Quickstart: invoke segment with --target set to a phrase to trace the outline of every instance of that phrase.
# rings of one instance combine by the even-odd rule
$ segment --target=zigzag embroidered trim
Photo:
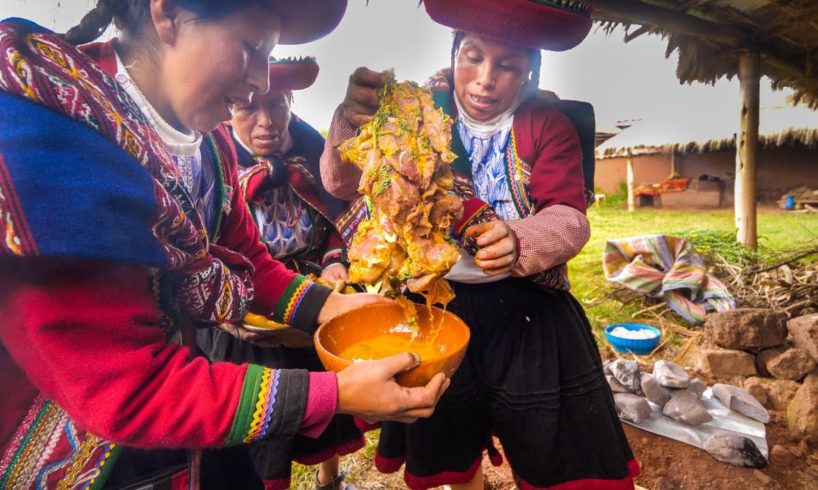
[[[312,285],[311,282],[304,280],[296,289],[288,302],[283,316],[285,323],[292,324],[294,318],[298,308]]]
[[[262,375],[258,398],[248,433],[243,441],[248,442],[264,438],[267,434],[270,424],[277,395],[277,391],[280,374],[280,370],[265,369]]]

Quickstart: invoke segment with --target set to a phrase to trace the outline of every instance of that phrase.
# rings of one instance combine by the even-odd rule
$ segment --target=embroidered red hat
[[[270,93],[287,91],[300,90],[307,88],[315,82],[319,71],[319,67],[314,57],[304,57],[302,58],[287,58],[275,60],[271,60],[269,67]]]
[[[422,0],[427,12],[434,21],[457,30],[472,32],[505,43],[529,48],[562,51],[575,47],[586,37],[592,25],[590,2],[586,0]]]
[[[282,20],[282,29],[278,44],[288,45],[303,44],[316,40],[332,32],[339,24],[345,12],[347,5],[347,0],[267,0]]]

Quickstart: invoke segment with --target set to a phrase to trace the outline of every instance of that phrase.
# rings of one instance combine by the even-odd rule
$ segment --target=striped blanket
[[[663,235],[651,235],[607,241],[603,253],[603,269],[607,279],[641,294],[662,299],[677,313],[692,324],[702,324],[708,311],[725,311],[735,308],[735,302],[724,284],[708,273],[703,259],[691,244],[681,238]]]

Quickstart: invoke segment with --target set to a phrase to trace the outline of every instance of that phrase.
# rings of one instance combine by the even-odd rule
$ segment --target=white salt
[[[627,339],[649,339],[656,338],[657,334],[651,330],[639,329],[641,330],[630,330],[624,327],[615,327],[610,333],[614,336]]]

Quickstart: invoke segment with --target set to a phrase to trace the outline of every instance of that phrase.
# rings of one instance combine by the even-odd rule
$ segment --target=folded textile
[[[643,295],[662,299],[672,309],[691,324],[702,324],[708,311],[725,311],[735,308],[735,302],[724,284],[708,273],[703,259],[691,244],[681,238],[664,235],[643,236],[606,241],[603,253],[603,269],[607,279]]]

